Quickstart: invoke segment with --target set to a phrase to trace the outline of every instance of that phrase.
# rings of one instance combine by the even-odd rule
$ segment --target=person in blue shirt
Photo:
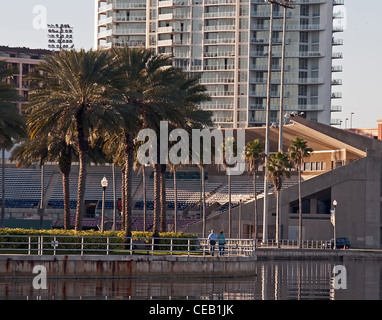
[[[215,235],[214,230],[211,230],[210,235],[209,233],[208,238],[210,246],[210,252],[212,256],[214,256],[215,246],[217,238],[216,233]]]
[[[222,256],[224,255],[226,241],[225,237],[222,230],[221,232],[220,230],[220,233],[217,238],[218,242],[219,250],[219,255]]]

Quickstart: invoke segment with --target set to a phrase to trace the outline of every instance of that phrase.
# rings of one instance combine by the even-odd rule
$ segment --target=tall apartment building
[[[217,126],[224,127],[265,126],[267,91],[268,51],[269,43],[270,4],[262,0],[96,0],[96,48],[109,48],[113,46],[144,46],[155,49],[157,53],[170,54],[174,57],[173,64],[189,72],[200,74],[202,82],[207,88],[213,100],[202,104],[201,108],[213,111],[213,120]],[[332,91],[333,86],[341,85],[341,80],[334,77],[334,73],[342,70],[342,66],[336,66],[332,61],[342,58],[342,53],[333,51],[334,47],[342,44],[342,40],[336,38],[336,33],[344,30],[339,26],[333,26],[334,19],[343,17],[334,7],[343,4],[343,0],[296,0],[294,9],[287,9],[285,67],[284,112],[303,112],[308,119],[328,124],[336,124],[331,118],[332,112],[341,111],[341,107],[332,105],[332,101],[341,97],[341,93]],[[271,96],[271,122],[278,122],[283,21],[283,7],[274,6]]]

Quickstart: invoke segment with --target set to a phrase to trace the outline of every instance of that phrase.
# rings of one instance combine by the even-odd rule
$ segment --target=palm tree
[[[130,135],[142,128],[149,128],[159,133],[161,120],[166,120],[175,126],[184,127],[193,123],[201,113],[196,106],[197,103],[206,99],[205,88],[198,83],[198,79],[194,77],[189,77],[180,69],[171,67],[171,60],[169,56],[155,55],[152,50],[141,48],[137,49],[123,48],[115,48],[113,52],[120,64],[121,73],[117,83],[124,97],[125,106],[129,109],[131,116],[127,119],[124,142],[126,155],[129,151],[132,157],[132,140]],[[166,225],[164,176],[165,166],[160,164],[159,158],[160,142],[158,138],[158,158],[156,164],[153,164],[154,170],[154,215],[153,236],[157,238],[160,229],[164,229]],[[131,198],[128,185],[129,179],[130,166],[126,166],[127,175],[126,184],[126,199]],[[127,199],[125,209],[129,225],[131,206]],[[126,157],[126,163],[130,163],[130,155]],[[129,232],[127,228],[126,237]]]
[[[253,182],[255,199],[254,208],[254,239],[257,239],[258,220],[257,217],[257,194],[256,185],[257,181],[256,176],[257,171],[260,164],[263,159],[264,154],[264,145],[257,139],[247,143],[245,150],[245,155],[247,160],[249,164],[249,169],[253,176]]]
[[[299,240],[300,248],[302,245],[302,206],[301,183],[301,175],[304,158],[309,157],[313,149],[309,148],[307,144],[307,141],[300,137],[296,137],[292,142],[288,150],[291,161],[293,162],[298,172],[298,182],[299,204],[299,229],[298,227],[299,233]]]
[[[85,206],[84,198],[85,194],[88,155],[90,142],[93,137],[97,137],[97,129],[114,132],[115,128],[122,125],[122,110],[115,101],[118,100],[116,91],[112,81],[117,69],[115,62],[107,51],[75,51],[62,51],[48,57],[35,68],[38,72],[29,76],[29,80],[40,84],[30,91],[30,114],[28,120],[32,140],[35,136],[39,136],[55,131],[65,136],[67,132],[75,131],[75,137],[79,159],[79,174],[75,230],[81,230]]]
[[[6,62],[0,61],[0,149],[2,149],[2,196],[1,219],[0,227],[4,227],[5,211],[5,149],[10,149],[13,145],[15,141],[18,141],[26,136],[26,131],[25,122],[18,109],[15,105],[16,102],[21,100],[14,85],[8,82],[8,79],[12,77],[14,70],[8,69]]]
[[[37,162],[38,162],[40,167],[41,173],[41,195],[40,204],[38,207],[37,212],[40,217],[40,230],[43,226],[43,208],[44,186],[44,163],[49,160],[48,143],[48,136],[45,136],[43,139],[29,140],[24,141],[13,149],[12,152],[11,160],[16,161],[18,167],[28,167]]]
[[[280,151],[275,154],[271,154],[268,161],[267,171],[268,173],[268,179],[272,181],[276,192],[276,243],[279,244],[280,220],[280,196],[282,186],[283,178],[285,177],[289,178],[290,174],[291,164],[289,160],[288,154]]]
[[[129,116],[124,118],[125,122],[121,132],[118,136],[123,147],[124,161],[124,189],[123,204],[125,232],[125,237],[131,237],[132,198],[131,200],[132,181],[133,155],[134,150],[133,137],[141,128],[148,128],[159,129],[160,114],[162,110],[161,105],[166,99],[165,93],[169,93],[166,87],[165,77],[163,75],[166,71],[165,67],[170,65],[170,61],[168,57],[154,55],[152,50],[141,48],[137,49],[123,48],[114,48],[112,52],[119,65],[119,74],[114,84],[123,97],[124,108],[128,111]],[[159,226],[156,222],[159,215],[159,205],[154,206],[154,236],[159,236]],[[159,167],[155,168],[154,179],[159,179]],[[159,192],[159,183],[157,183],[158,190]]]

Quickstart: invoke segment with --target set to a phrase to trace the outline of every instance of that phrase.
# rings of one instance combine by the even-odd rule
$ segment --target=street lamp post
[[[101,181],[101,185],[103,189],[102,206],[101,224],[100,232],[101,231],[103,234],[104,230],[104,222],[105,204],[105,196],[106,188],[108,185],[108,181],[105,176],[104,176],[102,180]]]
[[[334,230],[333,229],[334,239],[333,242],[334,240],[333,248],[336,249],[336,210],[337,202],[335,199],[333,202],[333,207],[334,207],[333,211],[333,215],[332,222]]]
[[[239,225],[238,236],[240,240],[242,236],[242,234],[241,229],[242,231],[241,224],[242,208],[242,196],[240,193],[239,200]]]

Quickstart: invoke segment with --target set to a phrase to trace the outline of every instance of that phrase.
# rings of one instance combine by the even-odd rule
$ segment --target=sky
[[[344,59],[335,61],[335,65],[343,65],[343,72],[334,74],[333,78],[342,79],[342,86],[333,87],[333,91],[342,93],[343,98],[333,102],[333,104],[342,106],[342,113],[333,113],[332,117],[343,121],[341,128],[350,127],[350,118],[353,111],[352,122],[353,128],[369,128],[377,126],[376,119],[382,119],[382,100],[379,94],[382,89],[382,65],[381,61],[382,49],[382,26],[380,22],[382,11],[382,0],[346,0],[342,10],[346,13],[340,23],[344,26],[344,32],[335,34],[336,38],[344,40],[344,45],[335,47],[333,51],[343,52]],[[0,45],[17,46],[35,48],[47,48],[47,30],[40,29],[42,13],[41,7],[46,9],[46,23],[51,24],[70,24],[74,29],[74,41],[77,49],[83,48],[88,50],[94,46],[94,0],[0,0],[2,7],[0,14]]]

